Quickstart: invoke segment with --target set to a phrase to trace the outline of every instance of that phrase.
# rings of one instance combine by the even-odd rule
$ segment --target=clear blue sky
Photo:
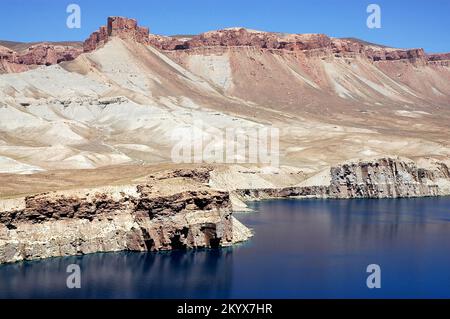
[[[42,41],[83,40],[106,21],[106,16],[117,15],[137,18],[140,24],[149,27],[152,33],[167,35],[176,34],[195,34],[211,30],[234,26],[242,26],[259,30],[295,33],[322,33],[337,37],[356,37],[368,41],[403,48],[423,47],[428,52],[450,52],[450,0],[368,0],[308,0],[246,0],[117,0],[1,0],[0,10],[0,39],[20,41]],[[66,24],[66,6],[71,3],[80,4],[82,11],[82,29],[67,29]],[[366,25],[366,6],[371,3],[380,4],[382,11],[382,29],[368,29]]]

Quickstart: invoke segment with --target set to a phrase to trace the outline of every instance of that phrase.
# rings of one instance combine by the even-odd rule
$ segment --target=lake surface
[[[0,298],[200,298],[450,298],[450,197],[438,198],[365,200],[282,200],[251,203],[254,213],[235,214],[244,224],[254,229],[256,235],[248,242],[235,247],[215,250],[177,251],[162,253],[113,253],[51,259],[0,266]],[[81,289],[67,289],[66,284],[66,267],[71,264],[78,264],[81,268]],[[367,289],[366,280],[369,275],[366,271],[368,264],[378,264],[381,268],[381,289]]]

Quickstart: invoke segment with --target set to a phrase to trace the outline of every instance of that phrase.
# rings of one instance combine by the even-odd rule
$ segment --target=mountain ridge
[[[117,36],[124,39],[128,38],[140,43],[153,46],[161,50],[171,51],[176,50],[187,50],[202,47],[223,47],[246,46],[264,49],[297,51],[325,50],[332,54],[358,54],[374,61],[395,60],[407,59],[412,61],[421,60],[425,63],[443,63],[447,64],[450,59],[450,53],[440,53],[426,54],[423,48],[397,49],[382,45],[370,43],[360,39],[352,38],[333,38],[323,34],[294,34],[251,30],[243,27],[235,27],[206,32],[201,34],[183,37],[179,36],[162,36],[149,33],[149,28],[139,26],[137,20],[124,17],[108,17],[106,25],[93,32],[83,43],[83,49],[80,48],[80,42],[75,41],[41,42],[24,43],[11,41],[0,41],[0,73],[22,72],[39,65],[51,65],[73,60],[82,53],[89,52],[104,44],[110,37]]]
[[[26,72],[0,74],[0,173],[30,173],[60,169],[92,169],[113,165],[139,165],[171,162],[171,151],[176,141],[170,140],[173,130],[181,126],[204,132],[205,144],[215,139],[207,128],[228,129],[280,128],[280,165],[312,173],[349,159],[384,156],[399,156],[416,159],[431,158],[444,160],[450,157],[450,108],[450,69],[445,60],[427,61],[421,55],[398,59],[373,61],[367,57],[367,51],[359,52],[360,44],[316,35],[292,36],[292,41],[282,45],[292,45],[293,50],[264,48],[255,46],[221,46],[220,43],[242,43],[255,41],[260,44],[279,35],[264,35],[239,29],[231,29],[194,39],[191,49],[162,50],[151,44],[156,39],[143,37],[148,31],[138,27],[137,22],[119,19],[114,30],[112,22],[90,40],[96,48],[55,65],[36,65]],[[300,45],[319,47],[300,51]],[[204,46],[210,40],[213,46]],[[400,54],[394,50],[388,54]]]

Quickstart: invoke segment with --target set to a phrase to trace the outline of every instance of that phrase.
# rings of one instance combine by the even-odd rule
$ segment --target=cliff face
[[[168,37],[150,34],[148,28],[139,26],[135,19],[114,16],[108,18],[106,26],[102,26],[85,40],[82,48],[71,46],[61,46],[45,43],[40,43],[30,47],[23,52],[17,52],[0,46],[0,72],[19,72],[27,70],[31,67],[39,65],[50,65],[73,60],[83,52],[91,52],[104,45],[112,37],[132,40],[138,43],[150,45],[165,51],[192,50],[197,48],[218,47],[237,47],[242,46],[272,50],[282,50],[294,52],[302,52],[309,56],[326,55],[333,55],[337,57],[358,55],[373,61],[386,61],[407,60],[413,62],[417,62],[439,64],[447,66],[450,59],[450,53],[426,55],[423,49],[395,49],[369,44],[356,39],[339,39],[331,38],[323,34],[290,34],[256,31],[243,28],[233,28],[209,32],[189,37]]]
[[[410,197],[424,197],[446,195],[450,195],[450,177],[449,168],[443,163],[437,163],[435,167],[427,169],[423,168],[418,168],[414,162],[390,158],[383,158],[375,160],[347,163],[330,168],[330,183],[326,185],[317,185],[299,186],[277,189],[242,189],[236,191],[237,195],[247,200],[270,198],[304,197],[321,198],[337,198],[341,199],[358,198],[387,198]]]
[[[188,169],[172,170],[146,177],[144,181],[134,185],[96,188],[83,190],[62,191],[40,194],[17,199],[0,201],[0,263],[59,256],[128,250],[133,251],[153,251],[177,249],[212,248],[227,246],[246,240],[252,235],[248,229],[233,217],[229,191],[215,190],[206,185],[210,180],[210,169]],[[311,177],[297,186],[284,188],[237,189],[233,194],[244,200],[256,200],[272,198],[387,198],[450,195],[450,170],[445,163],[436,162],[426,168],[419,167],[412,161],[396,158],[381,158],[373,160],[346,163],[332,167],[327,178]]]
[[[334,55],[338,57],[359,55],[372,61],[383,61],[406,60],[413,62],[423,61],[422,62],[441,60],[449,60],[448,55],[444,54],[427,56],[423,49],[410,49],[402,50],[367,44],[356,39],[339,39],[331,38],[323,34],[286,34],[248,30],[244,28],[234,28],[209,32],[188,38],[163,37],[152,35],[150,37],[150,44],[162,50],[190,50],[205,47],[230,47],[243,46],[252,47],[260,49],[279,50],[284,50],[294,52],[303,52],[308,55]]]
[[[91,34],[89,38],[84,42],[84,52],[89,52],[93,51],[100,46],[104,45],[108,41],[109,37],[118,37],[122,39],[128,39],[139,43],[148,45],[150,43],[149,38],[149,29],[145,27],[138,26],[137,20],[121,17],[109,17],[107,21],[107,25],[99,28],[99,30]]]
[[[329,196],[335,198],[372,198],[437,196],[440,194],[439,187],[435,182],[437,172],[425,169],[420,169],[412,162],[406,162],[389,158],[373,161],[367,161],[356,163],[345,164],[340,166],[331,168],[331,184],[329,188]],[[441,177],[449,179],[448,172]]]
[[[41,65],[45,65],[47,66],[56,64],[61,62],[74,60],[77,57],[82,53],[82,48],[75,45],[71,46],[69,45],[60,45],[48,43],[41,43],[29,46],[27,49],[17,52],[11,49],[0,46],[0,73],[19,72],[28,70],[31,68]]]
[[[99,30],[92,33],[88,39],[84,41],[83,46],[73,45],[61,45],[49,43],[38,43],[30,46],[24,50],[16,51],[0,45],[0,73],[13,73],[26,71],[40,65],[48,66],[68,61],[72,61],[84,52],[90,52],[101,46],[108,41],[109,37],[117,37],[132,40],[138,43],[149,44],[149,28],[137,26],[137,20],[120,17],[109,17],[107,21],[107,25],[99,28]]]
[[[232,217],[228,192],[215,191],[190,179],[170,178],[152,179],[149,184],[141,184],[132,186],[49,193],[26,197],[22,200],[4,201],[0,219],[0,263],[50,257],[126,250],[137,251],[150,251],[228,246],[247,239],[252,235],[249,230]],[[168,185],[173,190],[180,184],[189,186],[173,191],[163,190]]]

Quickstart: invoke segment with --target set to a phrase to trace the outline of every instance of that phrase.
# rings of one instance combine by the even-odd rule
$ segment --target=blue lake
[[[113,253],[51,259],[0,266],[0,298],[245,298],[450,298],[450,197],[437,198],[365,200],[282,200],[251,203],[254,213],[235,214],[238,219],[254,230],[255,236],[247,243],[226,249],[156,253]],[[67,266],[75,263],[81,266],[81,289],[70,289],[66,288]],[[381,268],[381,289],[368,289],[366,283],[368,275],[366,269],[369,264],[378,264]]]

